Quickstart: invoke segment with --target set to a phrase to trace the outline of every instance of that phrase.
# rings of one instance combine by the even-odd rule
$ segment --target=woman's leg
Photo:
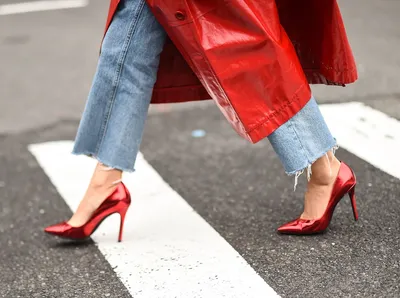
[[[159,62],[159,57],[164,45],[166,34],[149,9],[145,0],[122,0],[112,23],[104,39],[97,69],[75,141],[74,154],[83,154],[91,156],[97,159],[99,163],[96,168],[86,193],[77,210],[68,223],[73,226],[80,226],[88,220],[93,212],[114,190],[122,175],[122,171],[134,171],[135,160],[138,153],[154,85],[156,80]]]
[[[327,126],[314,98],[311,99],[306,106],[287,122],[280,127],[268,137],[274,149],[278,155],[284,167],[287,174],[295,176],[295,185],[296,187],[298,177],[306,170],[309,179],[305,196],[304,212],[300,217],[304,219],[317,219],[321,217],[325,211],[333,188],[334,183],[340,167],[340,161],[333,155],[336,148],[336,141],[331,134]]]

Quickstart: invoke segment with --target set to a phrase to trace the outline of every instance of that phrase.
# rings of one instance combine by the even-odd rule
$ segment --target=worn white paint
[[[164,297],[199,297],[210,298],[214,297],[243,298],[279,297],[231,246],[176,193],[140,155],[136,163],[137,173],[125,175],[124,181],[131,190],[133,202],[127,215],[123,242],[117,243],[119,218],[116,214],[106,220],[94,234],[94,240],[119,277],[135,298]],[[66,141],[33,145],[29,148],[71,209],[75,210],[82,197],[96,162],[86,157],[71,155],[72,142]]]
[[[381,112],[358,102],[327,105],[322,105],[321,110],[333,134],[337,139],[340,146],[383,171],[391,175],[400,179],[400,121],[396,120]]]
[[[38,1],[28,2],[9,4],[0,5],[0,15],[9,15],[26,13],[33,12],[44,11],[65,9],[76,8],[84,7],[88,5],[89,0],[52,0],[50,1]]]

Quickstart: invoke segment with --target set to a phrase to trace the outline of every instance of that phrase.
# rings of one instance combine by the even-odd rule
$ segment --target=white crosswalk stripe
[[[400,122],[396,119],[392,118],[381,112],[358,102],[352,102],[348,103],[327,105],[322,105],[321,110],[333,134],[337,139],[340,146],[383,171],[395,177],[400,179]]]
[[[134,298],[163,297],[227,297],[232,298],[255,297],[279,297],[233,248],[174,191],[170,188],[150,165],[140,155],[135,166],[139,174],[127,174],[124,178],[127,187],[134,190],[132,206],[126,217],[124,241],[117,244],[119,221],[118,215],[104,222],[96,232],[93,238],[102,252]],[[29,148],[71,209],[75,210],[84,192],[95,164],[95,160],[71,155],[72,141],[31,145]]]
[[[0,5],[0,15],[10,15],[26,13],[32,12],[45,11],[65,9],[78,8],[87,6],[89,4],[89,0],[53,0],[49,1],[45,0],[46,1],[38,1],[18,3]]]

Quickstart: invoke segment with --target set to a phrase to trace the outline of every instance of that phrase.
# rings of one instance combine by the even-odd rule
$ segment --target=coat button
[[[175,14],[176,19],[181,20],[179,21],[185,20],[186,16],[185,15],[182,11],[177,11]]]

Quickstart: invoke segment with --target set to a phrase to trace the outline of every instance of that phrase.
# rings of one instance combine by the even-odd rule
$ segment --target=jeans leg
[[[144,0],[122,0],[112,23],[104,39],[96,73],[92,85],[76,138],[73,153],[92,156],[107,166],[125,171],[134,171],[134,165],[141,141],[159,65],[159,57],[164,45],[166,34],[163,28],[157,21]]]
[[[268,137],[270,142],[281,161],[287,174],[290,175],[296,175],[296,179],[306,169],[310,169],[310,166],[318,159],[323,156],[329,151],[337,149],[336,141],[332,135],[326,123],[314,98],[312,97],[305,107]]]

